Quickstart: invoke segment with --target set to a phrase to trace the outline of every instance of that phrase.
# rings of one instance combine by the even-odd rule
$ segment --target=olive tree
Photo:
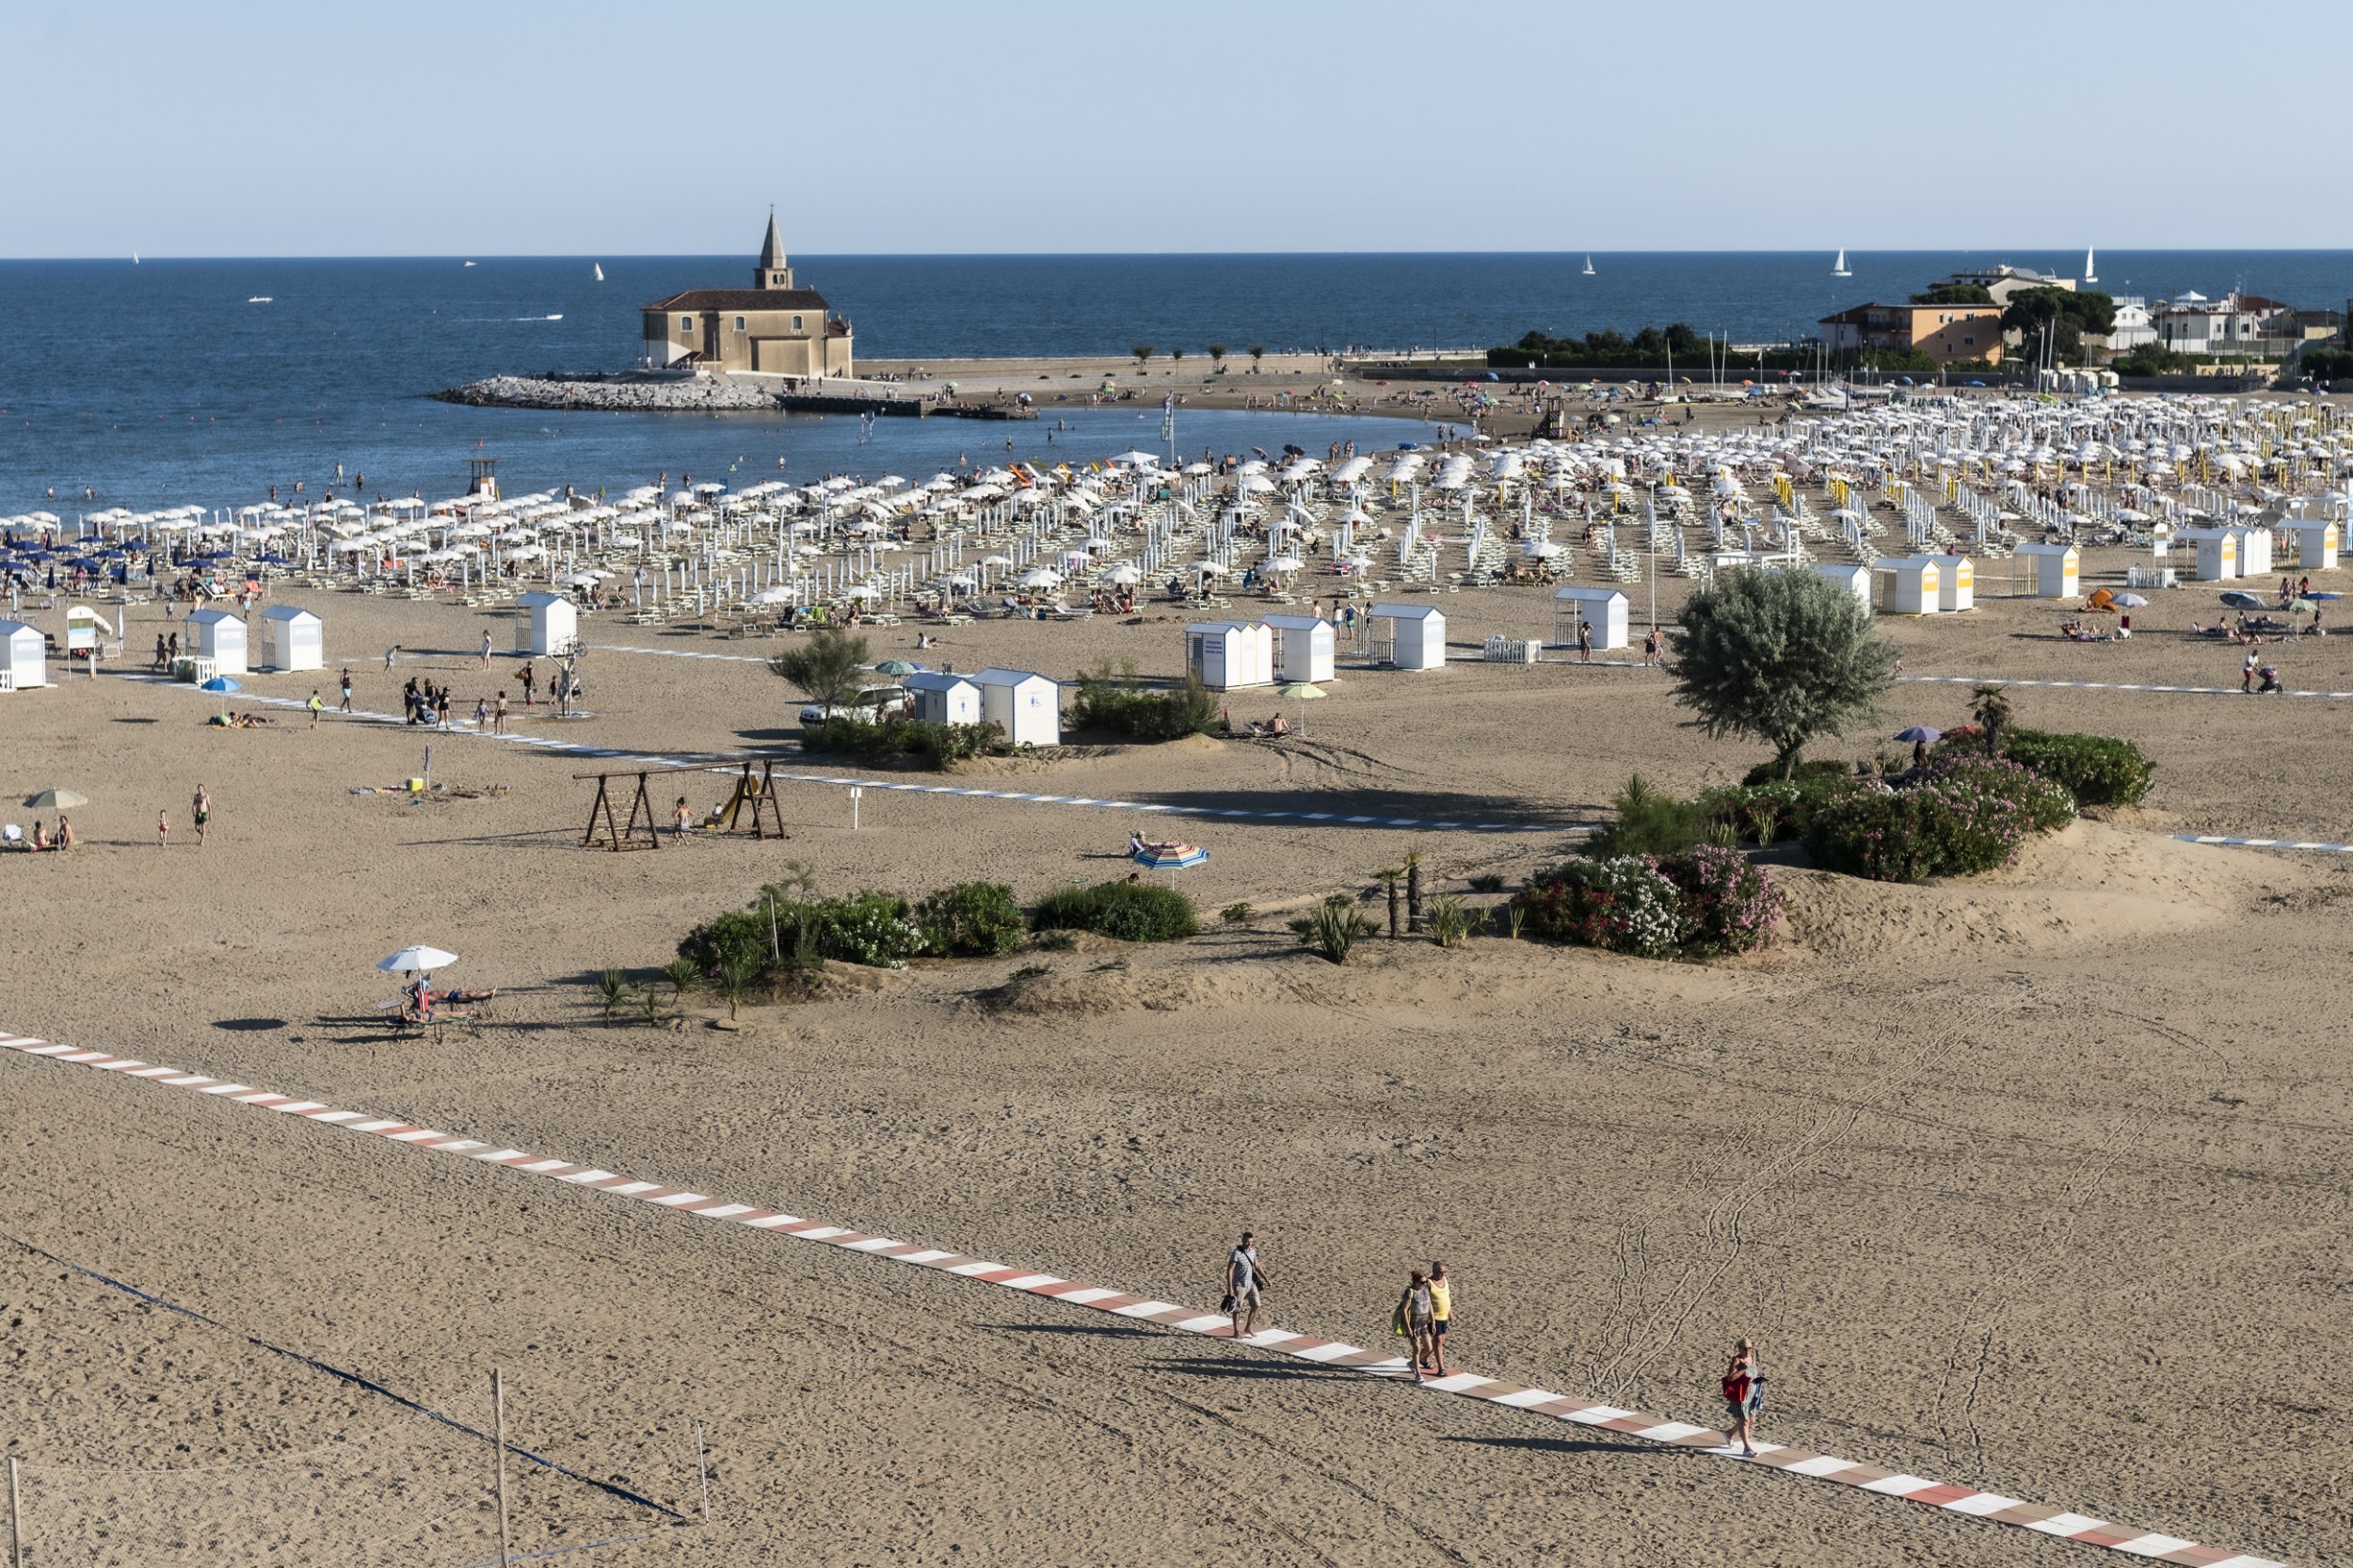
[[[1870,613],[1849,590],[1821,574],[1804,570],[1740,569],[1694,593],[1684,609],[1681,628],[1673,635],[1671,665],[1676,701],[1698,715],[1693,722],[1713,738],[1737,733],[1772,745],[1782,776],[1792,776],[1804,745],[1816,736],[1838,734],[1874,713],[1891,686],[1896,655],[1891,645],[1873,633]]]
[[[816,631],[806,644],[778,652],[769,663],[771,671],[799,689],[810,701],[824,704],[828,712],[849,703],[865,682],[869,659],[867,640],[828,628]]]

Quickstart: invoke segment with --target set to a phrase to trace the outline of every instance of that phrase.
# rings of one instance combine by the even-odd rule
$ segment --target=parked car
[[[821,722],[829,717],[850,717],[873,725],[891,716],[904,712],[911,708],[911,697],[904,687],[895,684],[863,688],[849,701],[829,707],[821,703],[807,704],[800,711],[799,717],[803,724]]]

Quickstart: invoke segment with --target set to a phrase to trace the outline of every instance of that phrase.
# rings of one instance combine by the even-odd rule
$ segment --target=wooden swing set
[[[689,765],[574,775],[575,781],[594,780],[597,786],[582,843],[583,847],[606,847],[614,851],[642,847],[661,849],[660,823],[651,802],[648,780],[656,773],[711,772],[708,766]],[[758,840],[786,837],[771,759],[746,759],[728,798],[700,827],[709,832],[746,833]],[[615,793],[628,789],[613,780],[635,779],[625,822],[616,815]]]

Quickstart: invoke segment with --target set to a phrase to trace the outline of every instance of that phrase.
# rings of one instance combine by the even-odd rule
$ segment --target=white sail
[[[1842,246],[1837,254],[1833,268],[1833,276],[1843,278],[1851,276]]]
[[[2088,248],[2083,281],[2088,284],[2099,281],[2096,272],[2094,250]]]
[[[592,264],[595,281],[604,281],[604,276],[601,270],[600,264]]]
[[[1595,273],[1590,254],[1586,256],[1583,270],[1583,275],[1593,277]]]

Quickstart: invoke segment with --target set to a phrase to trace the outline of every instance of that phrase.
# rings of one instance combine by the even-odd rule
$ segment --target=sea
[[[748,256],[0,261],[0,515],[195,504],[216,508],[300,492],[440,497],[462,489],[471,456],[495,456],[507,493],[563,487],[627,488],[664,475],[730,482],[926,472],[1009,457],[1088,460],[1134,448],[1164,452],[1160,395],[1199,386],[1218,343],[1239,375],[1248,350],[1474,348],[1513,342],[1532,328],[1556,336],[1680,322],[1737,343],[1790,341],[1836,309],[1897,298],[1950,270],[2005,263],[2080,279],[2081,251],[1848,252],[1849,277],[1833,277],[1830,252],[793,257],[797,277],[854,322],[861,360],[1125,354],[1141,344],[1158,350],[1138,403],[1091,410],[1051,401],[1084,389],[1064,377],[1037,388],[1046,420],[1018,424],[773,414],[590,414],[462,408],[430,401],[429,392],[489,375],[623,369],[640,354],[640,305],[685,288],[748,285]],[[2241,289],[2311,308],[2341,308],[2353,291],[2353,251],[2108,251],[2096,258],[2100,288],[2152,297]],[[1426,426],[1397,419],[1179,409],[1174,449],[1185,456],[1352,441],[1366,451],[1428,438]]]

